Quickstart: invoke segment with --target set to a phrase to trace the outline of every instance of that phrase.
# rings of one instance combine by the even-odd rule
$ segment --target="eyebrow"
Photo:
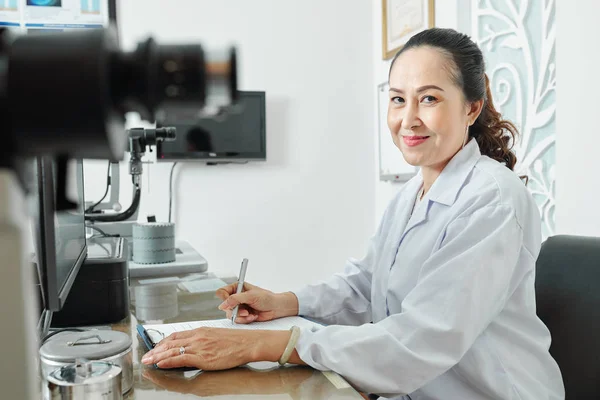
[[[419,93],[431,89],[435,89],[443,92],[444,90],[441,88],[435,85],[425,85],[418,88],[417,88],[416,92]],[[400,93],[404,93],[404,91],[403,90],[391,87],[390,87],[389,91],[392,91]]]

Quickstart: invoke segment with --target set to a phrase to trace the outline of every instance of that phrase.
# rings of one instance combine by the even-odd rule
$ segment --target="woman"
[[[404,399],[564,399],[564,391],[559,368],[549,353],[550,333],[535,314],[534,269],[541,242],[541,223],[535,202],[513,169],[517,160],[510,147],[517,130],[494,109],[481,50],[466,36],[449,29],[431,29],[413,36],[391,62],[388,123],[394,142],[410,165],[420,166],[420,174],[406,183],[389,206],[363,260],[350,260],[343,273],[293,293],[275,294],[248,284],[244,293],[234,295],[234,284],[217,292],[226,301],[219,307],[229,314],[238,303],[246,306],[239,315],[238,322],[261,321],[296,314],[317,318],[330,325],[316,332],[302,331],[296,343],[291,333],[224,330],[189,331],[165,341],[144,360],[165,367],[189,365],[207,369],[227,368],[257,360],[279,360],[288,344],[296,346],[288,362],[307,364],[317,369],[336,371],[365,391],[389,397],[406,395]],[[177,352],[181,345],[187,350],[183,356]]]

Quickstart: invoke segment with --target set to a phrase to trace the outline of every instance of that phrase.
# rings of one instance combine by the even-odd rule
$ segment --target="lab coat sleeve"
[[[388,396],[411,393],[457,364],[462,357],[495,316],[502,310],[508,296],[511,278],[520,257],[532,257],[527,251],[522,249],[523,233],[512,208],[505,206],[482,207],[469,216],[456,219],[448,225],[442,245],[422,265],[418,281],[402,302],[402,311],[374,324],[365,324],[357,327],[329,326],[316,332],[302,331],[296,348],[301,359],[316,369],[335,371],[367,392]]]
[[[370,239],[365,257],[361,260],[353,259],[348,260],[342,273],[337,273],[325,281],[306,286],[293,292],[297,296],[299,304],[299,315],[315,319],[325,324],[358,325],[372,321],[371,312],[371,286],[373,265],[379,242],[384,235],[381,233],[385,230],[387,210],[377,231]]]

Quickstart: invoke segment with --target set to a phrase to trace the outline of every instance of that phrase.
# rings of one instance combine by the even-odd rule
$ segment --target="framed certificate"
[[[392,58],[399,49],[407,42],[410,37],[419,32],[434,26],[434,0],[382,0],[382,37],[383,59],[387,59]]]

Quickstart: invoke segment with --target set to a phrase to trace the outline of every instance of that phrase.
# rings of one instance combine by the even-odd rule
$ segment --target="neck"
[[[439,176],[443,170],[453,157],[465,147],[459,148],[455,154],[447,160],[435,165],[422,166],[421,171],[423,179],[423,196],[425,195]]]
[[[421,169],[423,180],[423,196],[427,193],[437,178],[438,178],[442,171],[448,163],[448,161],[435,166],[431,166],[423,167]]]

